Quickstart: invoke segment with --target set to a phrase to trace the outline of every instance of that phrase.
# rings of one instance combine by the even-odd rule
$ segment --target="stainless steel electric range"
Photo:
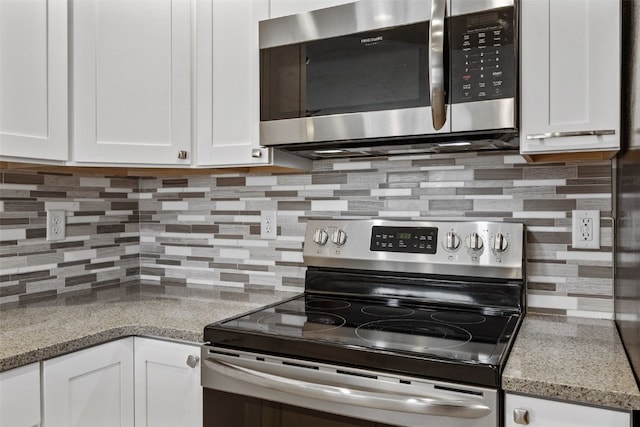
[[[465,426],[484,427],[500,425],[501,413],[500,378],[513,339],[524,314],[523,225],[514,223],[363,220],[309,220],[305,237],[304,261],[307,268],[304,293],[294,298],[205,327],[202,355],[202,376],[205,426],[401,426],[452,427]]]

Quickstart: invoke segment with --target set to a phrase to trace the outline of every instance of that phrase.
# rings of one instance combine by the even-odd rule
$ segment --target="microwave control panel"
[[[515,94],[516,77],[517,45],[514,16],[515,12],[514,7],[507,7],[451,17],[449,22],[451,54],[451,103],[461,103],[506,98],[513,98]]]

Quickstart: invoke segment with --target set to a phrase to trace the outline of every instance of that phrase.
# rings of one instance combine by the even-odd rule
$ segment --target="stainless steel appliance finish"
[[[205,390],[205,426],[216,426],[223,422],[247,426],[335,425],[338,416],[340,425],[410,426],[439,427],[499,427],[501,415],[500,375],[524,312],[523,225],[514,223],[478,222],[399,221],[375,220],[308,220],[303,255],[307,269],[304,294],[206,327],[202,352],[202,384]],[[308,420],[296,418],[311,410]],[[259,421],[249,418],[254,413],[262,414]]]
[[[223,390],[231,393],[259,398],[266,396],[274,400],[325,412],[342,414],[361,419],[388,423],[396,425],[421,427],[428,426],[449,427],[468,426],[481,427],[496,426],[498,421],[497,390],[488,388],[458,385],[441,382],[428,381],[408,376],[391,376],[387,373],[309,362],[242,352],[221,352],[204,346],[202,351],[203,365],[202,383],[205,388]]]
[[[309,157],[324,157],[349,154],[366,155],[359,147],[378,146],[377,152],[389,154],[406,138],[425,152],[470,149],[517,148],[516,86],[517,78],[517,23],[514,0],[364,0],[357,2],[302,14],[266,20],[260,23],[261,75],[261,116],[260,131],[261,145],[281,147]],[[487,141],[487,144],[442,145],[447,141]],[[314,53],[322,50],[313,44],[324,43],[331,47],[331,56]],[[412,25],[417,33],[412,35],[389,33],[396,30],[407,33]],[[359,70],[351,75],[343,70]],[[283,86],[283,81],[289,81],[293,86]],[[290,49],[285,55],[277,49]],[[282,57],[288,58],[281,66]]]
[[[305,242],[314,242],[316,233],[324,231],[330,238],[340,231],[347,235],[345,242],[338,247],[334,244],[306,244],[303,253],[305,264],[310,266],[395,271],[428,274],[451,275],[454,268],[456,275],[462,276],[513,279],[522,279],[522,267],[523,229],[521,224],[490,222],[466,222],[388,221],[379,219],[361,221],[339,220],[309,220],[306,230]],[[359,236],[366,235],[376,227],[385,227],[390,225],[397,227],[438,229],[432,237],[440,250],[430,254],[415,252],[387,251],[375,251],[357,239],[350,239],[349,235]],[[480,240],[471,248],[470,236]],[[496,239],[502,242],[496,246]]]

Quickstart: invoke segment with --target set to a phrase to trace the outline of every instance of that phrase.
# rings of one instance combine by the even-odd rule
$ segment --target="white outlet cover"
[[[47,214],[46,241],[52,241],[63,240],[66,235],[66,214],[64,210],[47,210]]]
[[[261,222],[260,227],[261,235],[261,239],[268,240],[275,240],[277,237],[277,212],[274,210],[266,210],[261,212]]]
[[[600,210],[574,210],[572,213],[572,249],[600,249]],[[582,220],[586,218],[592,219],[593,228],[592,233],[592,240],[581,240],[581,230]]]

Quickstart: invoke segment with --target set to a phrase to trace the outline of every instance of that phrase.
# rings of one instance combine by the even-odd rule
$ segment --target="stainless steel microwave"
[[[518,42],[516,0],[361,0],[356,2],[300,14],[261,21],[259,28],[260,63],[260,140],[262,145],[286,148],[313,157],[323,157],[323,153],[360,152],[385,145],[387,153],[398,147],[432,147],[436,151],[445,151],[448,146],[456,149],[517,148]]]

